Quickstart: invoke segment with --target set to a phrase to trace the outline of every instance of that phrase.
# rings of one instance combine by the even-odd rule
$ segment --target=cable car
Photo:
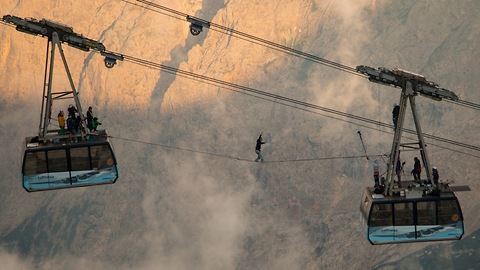
[[[414,182],[405,182],[410,188],[400,191],[397,195],[385,196],[382,194],[376,194],[373,187],[367,187],[364,191],[360,207],[361,217],[362,223],[368,240],[372,245],[383,244],[417,242],[446,240],[460,240],[464,233],[464,223],[461,208],[458,200],[453,191],[447,186],[438,193],[433,193],[427,194],[428,187],[420,186]]]
[[[105,46],[101,43],[84,37],[73,32],[73,28],[65,25],[46,20],[39,21],[33,20],[24,20],[18,17],[7,15],[3,20],[17,25],[17,30],[36,35],[40,34],[48,37],[43,91],[42,108],[40,116],[40,123],[37,136],[27,137],[25,142],[22,166],[22,185],[28,192],[116,183],[118,176],[117,162],[106,131],[102,130],[97,131],[92,124],[87,128],[86,122],[90,123],[89,118],[85,119],[77,92],[62,47],[63,42],[73,47],[84,51],[97,50],[105,57],[105,64],[107,68],[112,68],[117,60],[123,60],[123,56],[105,52]],[[55,65],[55,53],[58,48],[71,90],[53,92],[53,73]],[[65,119],[61,120],[64,114],[59,113],[58,118],[60,128],[51,128],[53,101],[73,99],[74,104],[70,104],[67,125],[71,127],[68,136],[64,134]],[[75,121],[75,130],[73,129]]]
[[[439,179],[438,169],[430,166],[425,140],[424,140],[415,101],[417,95],[425,96],[437,101],[444,99],[458,100],[458,96],[449,90],[440,87],[435,83],[426,80],[424,76],[399,69],[391,70],[384,68],[377,69],[365,66],[358,66],[357,71],[369,77],[370,81],[402,88],[400,103],[392,112],[394,135],[387,167],[386,177],[379,179],[379,174],[374,174],[375,187],[368,187],[364,190],[360,206],[360,217],[368,240],[372,245],[447,240],[460,240],[464,233],[464,221],[459,201],[453,191],[469,191],[470,187],[450,187],[448,183],[442,183]],[[402,143],[402,134],[408,102],[410,105],[418,141]],[[401,162],[401,151],[407,152],[418,151],[419,158],[415,156],[415,167],[412,172],[414,179],[402,180],[403,166],[406,162]],[[422,162],[426,177],[421,178]]]
[[[109,184],[115,183],[118,177],[118,171],[117,164],[113,150],[110,144],[105,130],[101,130],[96,134],[90,134],[86,140],[75,143],[71,143],[66,138],[65,140],[57,139],[46,143],[38,142],[31,142],[36,140],[31,137],[26,138],[26,148],[24,153],[22,169],[22,178],[23,186],[28,192],[94,185]]]

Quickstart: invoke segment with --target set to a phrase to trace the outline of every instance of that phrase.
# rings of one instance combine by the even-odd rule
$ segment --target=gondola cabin
[[[448,183],[442,183],[437,169],[431,166],[415,100],[420,95],[438,101],[445,99],[458,102],[458,96],[453,92],[447,89],[439,87],[436,83],[426,80],[425,76],[400,69],[374,68],[366,66],[357,66],[357,71],[367,76],[371,82],[402,88],[399,104],[395,104],[392,115],[394,135],[387,165],[386,175],[379,180],[379,172],[374,170],[375,188],[367,187],[364,191],[360,206],[361,220],[365,230],[367,239],[372,244],[388,244],[448,240],[460,240],[464,233],[464,221],[459,202],[453,191],[469,191],[468,186],[462,187],[450,187]],[[410,108],[415,129],[416,139],[409,139],[409,142],[402,142],[405,122],[408,103]],[[405,157],[402,151],[409,153],[418,151],[414,158],[413,181],[404,181],[405,175],[404,169]]]
[[[464,233],[464,222],[462,213],[458,199],[453,192],[447,187],[440,191],[433,194],[425,194],[424,187],[416,187],[413,182],[409,188],[389,196],[374,193],[374,187],[367,187],[364,191],[360,207],[361,219],[367,238],[372,245],[417,242],[448,240],[460,240]]]
[[[29,192],[67,188],[107,184],[111,184],[115,183],[118,177],[118,171],[116,159],[106,133],[103,129],[96,133],[88,135],[86,139],[75,143],[70,143],[68,139],[58,139],[46,142],[48,143],[36,142],[31,137],[26,139],[22,170],[22,177],[23,187]]]

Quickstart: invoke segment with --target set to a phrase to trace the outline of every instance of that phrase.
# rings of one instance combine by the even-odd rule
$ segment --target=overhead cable
[[[263,96],[268,98],[272,101],[282,104],[287,103],[329,113],[335,115],[340,116],[367,123],[377,126],[392,129],[393,125],[385,123],[368,118],[348,113],[343,112],[317,105],[290,98],[241,85],[228,82],[191,72],[161,64],[127,55],[123,55],[125,60],[125,61],[156,69],[179,76],[211,84],[222,88],[241,93],[248,93],[256,97],[259,96]],[[424,137],[436,141],[454,145],[476,151],[480,151],[480,147],[428,134],[424,133]],[[403,131],[412,134],[416,134],[416,131],[404,128]]]
[[[165,12],[168,12],[177,15],[172,17],[182,20],[184,20],[188,17],[196,20],[208,22],[209,26],[209,29],[234,36],[269,48],[302,58],[306,60],[318,63],[342,71],[362,77],[367,77],[362,74],[357,72],[355,68],[344,65],[330,60],[297,50],[293,48],[276,43],[253,35],[230,28],[192,16],[182,12],[152,2],[143,0],[137,0],[135,1],[141,3],[147,6],[139,5],[130,1],[122,0],[123,2],[166,15]]]
[[[445,100],[448,102],[450,102],[460,106],[472,109],[479,110],[480,110],[480,104],[478,104],[463,100],[454,101],[450,100]]]
[[[244,40],[279,51],[295,56],[333,68],[342,71],[355,75],[367,78],[364,74],[359,73],[355,68],[323,58],[289,47],[240,31],[230,28],[192,16],[186,13],[175,10],[159,4],[144,0],[134,0],[142,5],[126,0],[122,0],[123,2],[140,7],[144,8],[148,10],[172,17],[181,20],[185,20],[187,18],[191,18],[200,21],[207,22],[211,30],[231,35]],[[455,101],[448,101],[460,106],[477,110],[480,110],[480,104],[476,104],[471,102],[459,100]]]
[[[130,56],[125,56],[125,60],[134,63],[148,67],[162,70],[162,71],[189,78],[205,82],[223,87],[223,88],[238,92],[237,90],[243,91],[242,94],[248,94],[258,98],[262,95],[271,99],[270,101],[276,102],[285,105],[283,102],[285,102],[333,114],[372,124],[388,128],[393,127],[391,125],[363,117],[338,111],[312,104],[289,98],[277,95],[247,87],[227,82],[175,68]],[[466,148],[471,150],[480,151],[480,147],[475,146],[442,138],[434,136],[428,134],[424,134],[425,137],[431,139],[442,142],[447,143]],[[459,101],[457,103],[474,108],[479,108],[480,105],[465,101]],[[167,11],[182,16],[186,14],[158,5]],[[297,51],[302,55],[315,59],[316,57]],[[416,134],[413,130],[404,129],[407,133]],[[288,48],[293,52],[296,50],[280,45],[280,48]],[[334,62],[331,62],[341,67],[349,68]],[[121,54],[106,51],[103,53],[111,53],[121,55]],[[147,1],[139,1],[145,3],[152,3]],[[258,39],[256,40],[266,41],[262,39]],[[247,34],[244,36],[252,36]],[[320,58],[318,60],[326,60]]]

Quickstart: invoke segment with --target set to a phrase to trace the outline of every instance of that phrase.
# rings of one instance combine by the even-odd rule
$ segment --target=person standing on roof
[[[263,156],[261,152],[261,145],[267,143],[262,140],[262,135],[261,133],[258,139],[257,138],[256,144],[255,151],[257,155],[257,158],[254,160],[257,162],[264,162]]]
[[[75,107],[74,105],[70,104],[67,110],[68,110],[68,118],[72,118],[74,119],[76,118],[76,114],[78,111]]]
[[[401,173],[403,169],[403,164],[401,163],[400,156],[398,156],[398,157],[395,169],[396,174],[397,178],[398,186],[401,187]]]
[[[90,131],[90,133],[93,129],[93,113],[91,105],[88,109],[87,114],[87,127]]]
[[[392,116],[393,120],[394,128],[396,131],[398,119],[400,108],[401,107],[397,104],[394,104],[394,107],[392,112]]]
[[[64,113],[61,109],[58,115],[58,121],[60,129],[60,135],[65,135],[65,122]]]
[[[374,187],[378,187],[380,185],[379,180],[379,175],[380,177],[379,170],[379,161],[376,159],[373,161],[370,160],[368,156],[367,155],[367,160],[373,165],[374,175]]]
[[[439,176],[439,175],[438,171],[436,167],[433,167],[432,171],[433,181],[434,179],[433,185],[434,183],[437,187],[438,186]]]
[[[75,131],[75,120],[74,118],[69,116],[67,120],[67,127],[69,134],[70,142],[77,142]]]
[[[92,129],[93,131],[97,131],[97,127],[100,125],[101,125],[103,124],[99,122],[97,117],[94,117],[92,121]]]
[[[84,133],[84,128],[82,124],[82,120],[79,114],[75,119],[74,128],[76,133],[79,134],[83,131]]]
[[[411,173],[413,174],[415,182],[416,181],[420,181],[421,179],[420,175],[421,173],[421,165],[420,160],[416,157],[414,157],[414,168]]]

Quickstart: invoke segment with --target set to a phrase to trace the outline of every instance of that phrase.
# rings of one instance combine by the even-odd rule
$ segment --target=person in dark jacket
[[[394,107],[392,113],[392,115],[394,127],[395,131],[397,127],[398,118],[399,114],[400,106],[396,104],[394,104]]]
[[[74,105],[70,104],[67,110],[68,110],[68,118],[72,118],[74,119],[76,118],[76,114],[78,111]]]
[[[87,114],[87,127],[91,132],[93,129],[93,113],[91,105],[88,109]]]
[[[75,119],[74,128],[76,133],[79,134],[83,127],[82,124],[82,120],[79,114]]]
[[[421,180],[421,175],[420,177],[421,171],[421,165],[420,161],[416,156],[414,159],[414,168],[411,173],[413,174],[415,182]]]
[[[262,135],[261,133],[258,139],[257,138],[256,144],[255,151],[257,155],[257,158],[254,160],[257,162],[262,162],[264,161],[263,156],[261,152],[261,145],[267,143],[262,140]]]
[[[77,142],[75,131],[75,119],[71,117],[70,116],[67,120],[67,127],[69,135],[70,141],[71,142]]]
[[[432,172],[433,179],[434,181],[433,183],[437,186],[438,186],[439,176],[439,175],[438,171],[436,167],[433,167]]]

